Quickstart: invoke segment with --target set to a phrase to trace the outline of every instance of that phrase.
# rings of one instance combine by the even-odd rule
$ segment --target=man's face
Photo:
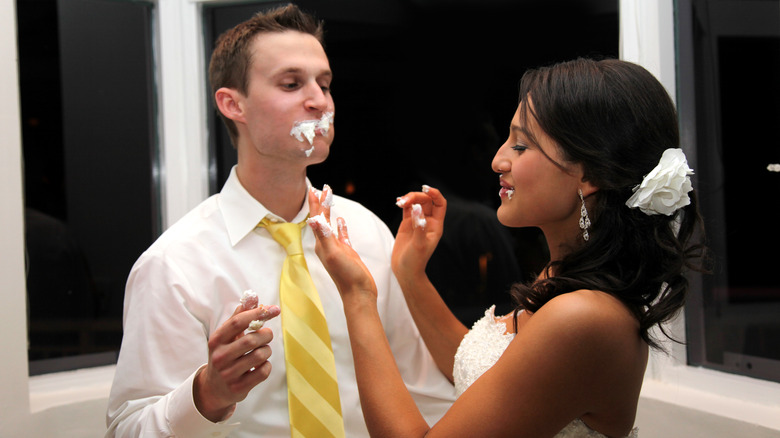
[[[325,161],[334,135],[334,129],[332,125],[326,134],[318,130],[311,145],[305,137],[302,142],[289,134],[296,122],[321,119],[324,114],[335,110],[330,88],[332,77],[328,59],[321,44],[311,35],[293,31],[287,31],[282,33],[264,33],[257,36],[252,44],[252,58],[247,95],[240,98],[246,124],[240,135],[239,148],[246,148],[244,152],[264,159],[291,160],[309,165]]]

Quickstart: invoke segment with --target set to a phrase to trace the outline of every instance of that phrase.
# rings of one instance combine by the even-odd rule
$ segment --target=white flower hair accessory
[[[625,204],[631,208],[638,208],[646,214],[651,215],[663,214],[669,216],[679,209],[691,203],[688,194],[692,189],[690,177],[694,171],[688,167],[687,159],[681,148],[671,148],[665,150],[658,164],[651,172],[646,175],[641,183],[633,188],[633,194]]]

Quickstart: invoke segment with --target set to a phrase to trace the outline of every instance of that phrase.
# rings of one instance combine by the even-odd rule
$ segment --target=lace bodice
[[[515,334],[506,333],[506,324],[497,320],[494,314],[495,305],[486,310],[485,315],[473,325],[472,329],[466,334],[457,350],[454,360],[453,373],[456,393],[458,397],[488,369],[493,366],[513,339]],[[572,438],[576,437],[599,438],[607,438],[603,435],[591,429],[580,419],[576,419],[557,434],[554,438]],[[635,428],[628,438],[638,438],[638,432]]]
[[[495,305],[486,310],[484,317],[475,322],[472,328],[463,339],[457,350],[454,360],[453,374],[456,392],[458,397],[486,371],[496,363],[514,337],[513,333],[506,333],[506,325],[502,322],[498,322],[494,315]]]

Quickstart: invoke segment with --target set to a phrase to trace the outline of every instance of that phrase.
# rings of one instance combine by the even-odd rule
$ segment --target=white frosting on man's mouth
[[[311,155],[314,149],[313,143],[314,137],[318,134],[326,136],[333,122],[334,114],[333,112],[325,112],[319,120],[312,120],[296,121],[293,126],[290,132],[290,135],[295,137],[298,141],[303,142],[305,138],[312,147],[304,151],[307,157]]]

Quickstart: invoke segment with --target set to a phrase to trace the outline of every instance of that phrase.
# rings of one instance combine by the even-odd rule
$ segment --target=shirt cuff
[[[176,437],[221,437],[226,436],[241,423],[238,422],[226,423],[235,411],[235,406],[223,421],[215,423],[202,416],[195,406],[193,394],[193,385],[195,377],[205,365],[188,377],[186,381],[172,392],[167,409],[166,418],[171,429]]]

